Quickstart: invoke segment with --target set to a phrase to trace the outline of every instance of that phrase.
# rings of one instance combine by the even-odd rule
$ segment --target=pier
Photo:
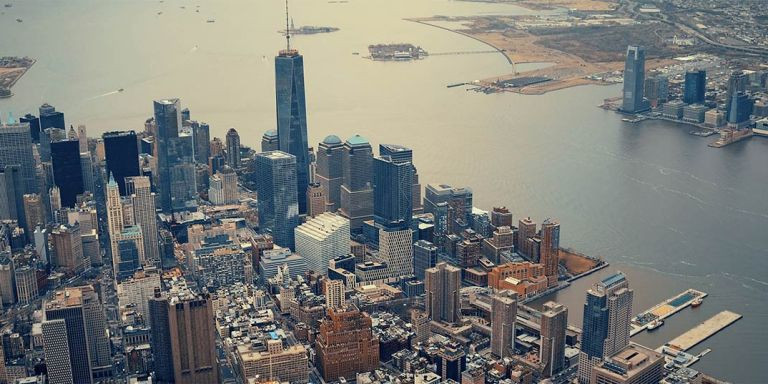
[[[685,308],[689,306],[697,299],[706,297],[707,293],[693,289],[689,289],[681,293],[663,301],[660,303],[632,318],[631,325],[630,336],[633,336],[647,329],[648,325],[655,320],[663,320],[675,314]]]
[[[690,349],[742,318],[742,315],[727,310],[719,313],[679,336],[666,344],[669,347],[681,351],[686,351]]]

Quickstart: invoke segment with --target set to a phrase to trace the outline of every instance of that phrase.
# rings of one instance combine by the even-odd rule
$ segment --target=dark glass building
[[[733,128],[742,129],[750,120],[750,116],[752,113],[754,106],[754,101],[745,93],[740,91],[733,94],[728,109],[728,122]]]
[[[39,109],[39,115],[40,131],[43,131],[48,128],[55,128],[66,129],[66,127],[63,113],[56,111],[54,107],[46,103],[42,105]]]
[[[180,107],[180,103],[179,99],[166,99],[154,102],[154,111],[157,134],[155,140],[157,160],[158,178],[158,189],[160,197],[160,206],[163,213],[171,213],[173,209],[172,194],[171,187],[172,183],[171,176],[171,170],[172,164],[175,160],[169,150],[173,140],[179,136],[179,129],[181,125]]]
[[[703,104],[705,100],[706,88],[706,71],[702,70],[690,71],[686,72],[685,76],[683,101],[688,104]]]
[[[413,168],[410,162],[400,163],[394,162],[390,156],[381,156],[374,159],[373,179],[374,201],[374,221],[387,229],[394,230],[402,230],[411,228],[412,210],[412,198]]]
[[[270,232],[273,238],[274,244],[295,250],[294,230],[299,224],[298,194],[296,188],[296,159],[293,155],[280,151],[273,151],[256,154],[254,161],[258,198],[258,209],[259,227],[262,232]]]
[[[638,46],[628,46],[627,50],[624,73],[623,96],[623,100],[621,110],[628,113],[636,113],[644,111],[648,109],[648,104],[644,98],[645,58],[645,48]]]
[[[436,266],[438,249],[432,242],[421,240],[415,242],[413,246],[413,253],[414,273],[418,280],[424,281],[425,277],[425,270]]]
[[[267,152],[272,151],[279,150],[279,142],[277,132],[276,130],[268,130],[262,135],[261,148],[261,152]]]
[[[27,114],[19,119],[20,123],[28,123],[29,125],[30,134],[32,138],[33,142],[38,143],[40,139],[40,119],[32,114]]]
[[[195,161],[200,164],[206,164],[210,155],[210,129],[209,124],[193,122],[192,125],[192,130],[194,146],[195,151],[194,156]]]
[[[121,281],[134,275],[134,273],[140,268],[139,251],[137,246],[135,240],[120,240],[118,243],[119,258],[118,265],[118,270],[116,274],[117,280]]]
[[[341,201],[341,214],[350,220],[350,230],[355,233],[361,232],[364,221],[372,219],[373,211],[373,197],[372,182],[373,156],[371,144],[363,137],[358,134],[346,140],[344,147],[344,152],[342,161],[343,177],[340,197]]]
[[[240,137],[238,133],[234,128],[230,128],[226,135],[226,155],[227,163],[231,168],[235,169],[239,168],[240,164]]]
[[[317,168],[315,178],[320,184],[326,193],[327,210],[330,212],[335,212],[341,207],[341,187],[343,180],[343,169],[344,147],[342,142],[338,136],[333,135],[329,135],[319,144],[317,154]]]
[[[107,175],[112,174],[119,187],[121,197],[126,195],[126,177],[140,176],[138,145],[137,134],[133,131],[124,131],[122,132],[108,132],[103,134],[103,138],[106,162],[106,169]]]
[[[412,201],[414,210],[419,212],[423,210],[421,195],[421,187],[417,170],[413,162],[413,153],[411,149],[397,144],[381,144],[379,148],[380,156],[389,156],[397,163],[402,163],[406,162],[410,163],[413,169]]]
[[[293,155],[296,159],[296,175],[297,189],[302,197],[299,201],[299,212],[304,215],[307,211],[307,200],[305,196],[309,181],[309,161],[305,94],[304,81],[303,58],[296,50],[285,49],[281,51],[275,59],[277,128],[279,147],[280,151]]]
[[[87,338],[88,332],[85,321],[86,318],[82,304],[76,305],[62,305],[45,303],[49,306],[45,310],[45,316],[47,321],[56,320],[64,320],[66,327],[66,334],[72,377],[74,383],[92,383],[92,375],[89,356],[89,346]]]
[[[51,143],[51,152],[54,183],[60,190],[62,207],[73,207],[77,201],[77,195],[82,194],[84,190],[83,176],[81,164],[78,140],[64,140]]]

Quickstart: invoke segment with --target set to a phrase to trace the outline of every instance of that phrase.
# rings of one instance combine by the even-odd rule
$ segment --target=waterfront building
[[[683,102],[687,104],[703,104],[705,101],[707,76],[705,70],[694,70],[686,72],[685,76],[683,94]]]
[[[663,75],[656,75],[645,79],[644,95],[649,102],[652,108],[656,108],[667,101],[669,97],[669,81],[667,76]]]
[[[491,223],[492,231],[499,227],[505,226],[511,228],[513,225],[513,214],[504,206],[500,207],[494,207],[491,212]]]
[[[344,145],[339,137],[334,135],[329,135],[318,145],[317,158],[317,168],[315,178],[322,188],[325,193],[327,204],[327,210],[330,212],[336,212],[341,206],[341,186],[343,182],[344,174],[343,162],[345,154]]]
[[[655,384],[661,382],[663,375],[663,366],[666,360],[662,354],[651,349],[635,343],[631,343],[614,354],[607,358],[592,369],[592,373],[589,383],[605,384]]]
[[[448,323],[456,323],[461,319],[460,306],[461,269],[441,261],[435,267],[425,270],[425,290],[426,294],[425,305],[428,316],[435,321],[442,321]]]
[[[491,237],[483,239],[483,255],[493,262],[497,264],[505,262],[501,258],[502,253],[511,253],[514,249],[514,236],[515,234],[509,226],[497,226],[496,225]]]
[[[541,243],[539,253],[539,258],[540,262],[544,267],[544,271],[548,281],[548,286],[552,287],[558,285],[559,271],[560,230],[560,226],[559,221],[547,218],[542,224],[541,229]]]
[[[160,383],[191,384],[200,383],[218,383],[220,379],[216,353],[214,317],[210,298],[202,295],[195,295],[188,291],[174,292],[163,295],[158,288],[149,302],[149,314],[152,327],[152,347],[155,366],[156,380]]]
[[[550,301],[544,304],[542,308],[540,324],[541,333],[540,350],[539,359],[543,368],[543,376],[550,377],[558,373],[567,367],[565,359],[565,352],[568,308],[563,305]]]
[[[730,116],[730,107],[732,103],[733,95],[734,95],[740,92],[744,92],[748,91],[749,83],[749,77],[741,70],[735,70],[729,77],[726,91],[725,102],[726,105],[725,114],[727,120]]]
[[[738,130],[744,128],[749,125],[751,112],[752,113],[754,102],[745,92],[735,92],[730,101],[728,109],[728,116],[727,120],[729,128]]]
[[[279,150],[294,156],[296,165],[296,190],[301,191],[302,197],[299,201],[299,213],[304,215],[307,211],[307,205],[303,195],[309,183],[309,154],[307,132],[306,102],[305,97],[303,57],[298,51],[292,49],[288,46],[285,50],[281,50],[275,60],[276,107],[277,123],[277,134],[279,145]]]
[[[723,126],[726,122],[725,113],[714,108],[705,112],[704,122],[707,127],[714,128],[718,128]]]
[[[230,128],[226,135],[226,159],[227,163],[230,167],[234,169],[239,168],[240,164],[240,137],[238,133],[234,128]]]
[[[682,119],[683,115],[685,103],[680,100],[673,100],[664,104],[662,108],[662,116],[669,119]]]
[[[419,240],[413,244],[413,266],[414,274],[418,280],[424,281],[426,270],[436,266],[437,260],[438,248],[432,243],[425,240]]]
[[[348,219],[333,213],[324,213],[309,220],[296,228],[295,235],[296,252],[307,260],[309,269],[319,274],[326,275],[329,267],[329,261],[335,258],[349,254],[350,250],[350,223]]]
[[[21,171],[21,190],[25,193],[34,193],[38,191],[38,181],[36,177],[36,166],[32,146],[32,139],[29,133],[29,123],[5,123],[0,120],[0,168],[4,169],[9,166],[18,165]]]
[[[261,148],[261,152],[267,152],[279,150],[279,142],[277,132],[276,130],[268,130],[262,135]]]
[[[131,177],[126,179],[127,193],[130,197],[132,203],[134,220],[141,229],[143,237],[143,249],[145,258],[148,264],[153,265],[159,265],[160,261],[157,220],[156,216],[155,195],[151,190],[151,185],[150,178],[145,176],[140,176],[136,177]]]
[[[127,195],[125,178],[129,177],[140,176],[138,145],[137,135],[134,131],[121,131],[116,132],[107,132],[102,135],[106,160],[106,174],[114,177],[118,185],[119,191],[121,196]]]
[[[518,232],[516,248],[517,248],[517,252],[530,258],[532,252],[531,245],[528,241],[528,239],[533,238],[536,234],[537,230],[537,226],[536,222],[529,217],[519,220],[518,227]]]
[[[239,199],[238,180],[237,175],[233,169],[229,166],[225,166],[222,170],[211,177],[209,191],[209,199],[212,204],[217,205],[225,205],[238,203]]]
[[[308,352],[302,344],[293,345],[286,347],[283,340],[266,340],[266,348],[256,349],[250,345],[238,345],[236,357],[240,367],[242,377],[246,380],[254,379],[260,382],[270,381],[279,382],[302,383],[309,382]]]
[[[546,290],[548,285],[548,280],[544,272],[544,266],[541,264],[524,261],[512,262],[500,265],[493,268],[488,273],[487,278],[489,287],[499,290],[503,289],[512,290],[518,293],[521,297],[526,297]]]
[[[424,212],[433,214],[435,223],[435,242],[442,247],[444,241],[443,237],[449,234],[457,234],[469,227],[471,219],[473,203],[473,193],[471,189],[467,187],[453,187],[443,184],[428,184],[425,189],[424,202]]]
[[[648,109],[648,103],[643,97],[645,73],[645,51],[644,47],[636,46],[628,46],[627,49],[624,71],[622,111],[629,113],[635,113],[642,112]]]
[[[515,324],[517,313],[517,293],[507,290],[501,290],[491,296],[491,350],[494,355],[500,358],[509,357],[514,354],[515,334]]]
[[[38,288],[36,272],[35,268],[28,266],[22,266],[15,269],[14,276],[15,274],[16,295],[17,301],[21,304],[28,304],[33,303],[38,296]],[[3,293],[3,298],[6,296]]]
[[[192,129],[192,133],[194,148],[194,158],[197,163],[202,164],[207,164],[210,154],[210,126],[206,123],[199,123],[195,121],[191,124]]]
[[[629,286],[626,276],[619,272],[603,279],[587,292],[584,307],[582,332],[581,351],[579,357],[579,368],[578,375],[580,382],[588,382],[592,376],[592,369],[597,363],[621,350],[629,344],[629,335],[632,312],[633,291]]]
[[[333,381],[343,377],[349,380],[354,378],[357,373],[372,371],[379,366],[379,341],[372,333],[372,321],[369,315],[354,308],[347,309],[329,309],[327,317],[320,322],[319,332],[316,342],[316,366],[326,381]]]
[[[294,229],[299,225],[299,205],[296,184],[297,175],[296,170],[297,163],[295,156],[281,151],[274,151],[256,154],[254,162],[256,169],[258,201],[258,207],[259,225],[261,230],[270,232],[276,245],[295,249]]]
[[[173,143],[179,136],[179,131],[181,126],[180,105],[179,99],[166,99],[154,101],[154,116],[156,127],[155,144],[154,149],[158,173],[157,177],[158,183],[157,188],[160,195],[160,207],[163,213],[169,214],[173,211],[172,188],[173,183],[171,169],[176,161],[175,145]]]
[[[687,122],[699,124],[705,122],[705,115],[709,108],[704,105],[700,104],[692,104],[690,105],[686,105],[683,109],[683,120]]]
[[[349,219],[352,232],[356,233],[360,231],[364,222],[373,218],[374,201],[372,183],[373,159],[372,147],[366,139],[356,134],[345,141],[342,161],[343,179],[340,196],[341,204],[340,209],[343,216]]]

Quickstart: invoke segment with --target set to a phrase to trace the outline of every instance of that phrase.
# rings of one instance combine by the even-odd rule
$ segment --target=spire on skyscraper
[[[290,51],[290,38],[289,19],[289,15],[288,0],[285,1],[286,21],[286,51]]]

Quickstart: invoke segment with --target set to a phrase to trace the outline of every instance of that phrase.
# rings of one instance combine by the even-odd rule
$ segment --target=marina
[[[631,327],[630,336],[633,336],[647,329],[649,330],[657,328],[663,325],[663,320],[677,313],[683,309],[691,305],[695,302],[700,302],[703,298],[707,296],[707,293],[693,289],[689,289],[666,300],[639,314],[631,320]]]

